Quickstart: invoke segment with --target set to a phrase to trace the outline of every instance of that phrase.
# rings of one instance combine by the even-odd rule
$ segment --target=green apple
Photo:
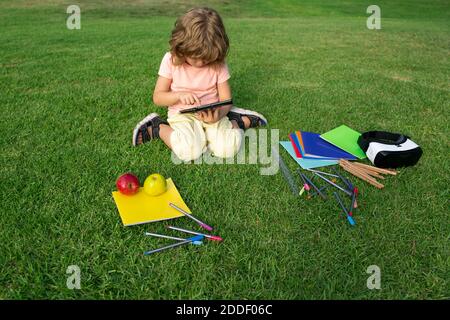
[[[166,192],[167,187],[166,182],[166,180],[162,175],[154,173],[156,174],[152,174],[147,177],[144,183],[144,190],[148,195],[153,196],[157,196],[165,192]]]

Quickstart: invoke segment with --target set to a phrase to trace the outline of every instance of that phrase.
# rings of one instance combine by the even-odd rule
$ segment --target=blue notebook
[[[351,154],[343,150],[320,138],[320,134],[315,133],[311,132],[301,131],[301,135],[304,148],[305,155],[318,156],[324,158],[333,159],[337,159],[356,160],[357,158]]]
[[[310,154],[306,154],[304,149],[303,142],[304,141],[299,141],[299,138],[302,139],[300,131],[296,131],[295,133],[291,133],[289,136],[290,139],[295,151],[298,158],[310,159],[314,159],[316,160],[318,159],[327,160],[328,158],[320,156]]]

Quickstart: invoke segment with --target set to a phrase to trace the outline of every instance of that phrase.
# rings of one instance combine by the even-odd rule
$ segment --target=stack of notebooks
[[[353,160],[367,158],[364,152],[357,143],[360,133],[344,125],[343,125],[323,134],[304,131],[297,131],[289,135],[289,141],[281,141],[280,143],[283,147],[300,166],[305,169],[308,169],[338,164],[339,159]]]

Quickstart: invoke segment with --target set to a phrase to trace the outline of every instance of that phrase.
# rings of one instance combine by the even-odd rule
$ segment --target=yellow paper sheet
[[[183,200],[171,178],[166,179],[167,185],[167,191],[159,196],[150,196],[146,194],[142,188],[133,196],[124,195],[117,191],[112,192],[113,197],[117,207],[124,226],[128,226],[176,218],[180,217],[184,215],[176,210],[169,206],[170,201],[190,214],[191,212]]]

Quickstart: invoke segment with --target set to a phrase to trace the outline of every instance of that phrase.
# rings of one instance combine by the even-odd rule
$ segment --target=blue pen
[[[355,224],[355,221],[353,219],[348,213],[339,196],[336,191],[334,194],[342,209],[346,215],[347,217],[347,219],[352,226],[356,225]]]
[[[157,237],[162,238],[170,239],[180,241],[184,241],[188,239],[176,237],[164,235],[153,233],[147,232],[146,231],[144,235],[149,236]],[[200,245],[203,243],[200,241],[193,241],[192,244],[196,245]]]
[[[176,247],[193,242],[197,241],[201,241],[204,237],[205,236],[199,235],[187,239],[184,241],[183,241],[170,245],[156,249],[144,252],[144,255],[149,255],[158,252],[168,249]]]

